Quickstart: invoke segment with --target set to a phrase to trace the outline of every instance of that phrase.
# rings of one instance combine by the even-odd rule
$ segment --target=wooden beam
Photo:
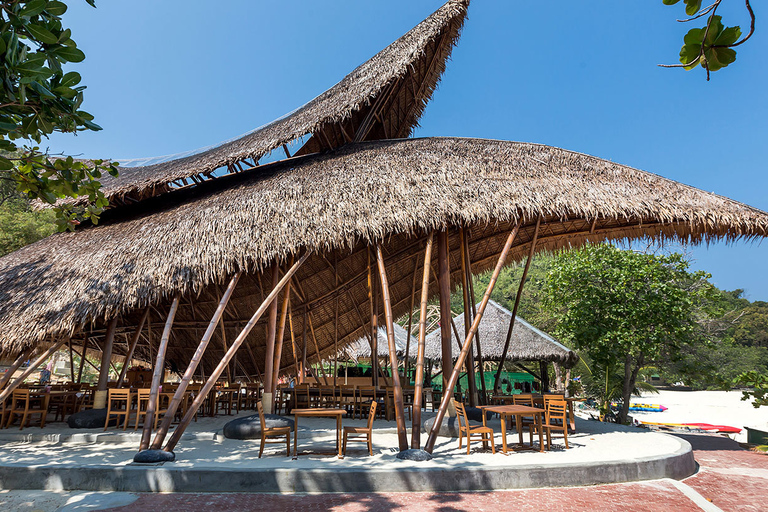
[[[451,324],[452,314],[450,307],[450,267],[448,249],[448,236],[446,230],[441,230],[438,234],[437,238],[438,268],[438,278],[440,313],[441,344],[443,380],[443,393],[453,395],[453,389],[447,389],[449,376],[452,372]]]
[[[273,391],[276,391],[281,367],[283,344],[284,346],[284,340],[288,305],[290,301],[290,291],[291,281],[289,280],[286,286],[286,290],[284,294],[279,325],[279,329],[276,340],[275,353],[274,368],[272,386]]]
[[[102,354],[101,362],[98,379],[97,390],[102,391],[107,390],[107,386],[109,375],[109,370],[114,340],[115,330],[117,324],[118,318],[116,317],[109,322],[106,335],[104,347]]]
[[[132,339],[127,351],[125,361],[118,378],[117,383],[117,388],[122,387],[129,365],[140,337],[141,332],[150,312],[150,308],[148,306],[144,312],[137,327],[136,328]]]
[[[469,333],[471,318],[470,313],[469,286],[467,280],[467,260],[463,245],[465,237],[465,231],[462,226],[459,231],[460,243],[460,258],[462,278],[462,287],[465,336]],[[470,348],[467,359],[466,368],[465,368],[467,376],[469,397],[469,405],[476,408],[477,402],[477,389],[475,377],[474,357],[473,350]],[[484,381],[484,379],[481,372],[481,381]],[[457,341],[461,338],[457,335]]]
[[[539,216],[536,225],[532,241],[519,285],[513,308],[512,313],[504,346],[495,377],[494,384],[494,392],[498,394],[501,378],[501,373],[507,356],[513,330],[518,308],[526,279],[535,250],[539,232],[541,220],[541,216]]]
[[[420,449],[421,414],[424,373],[425,344],[427,313],[427,309],[429,294],[429,275],[431,263],[432,252],[434,233],[430,232],[425,250],[422,277],[418,341],[417,348],[416,367],[413,410],[412,413],[412,433],[411,448],[416,449]]]
[[[241,276],[239,272],[234,275],[221,299],[217,308],[195,352],[192,357],[188,366],[170,402],[167,410],[162,420],[152,444],[152,449],[160,449],[180,404],[184,397],[189,385],[210,341],[214,334],[216,326],[219,322]]]
[[[400,451],[404,451],[408,449],[408,444],[404,416],[403,394],[400,382],[397,361],[397,351],[394,337],[393,316],[390,297],[389,288],[383,254],[380,245],[376,244],[376,251],[380,282],[385,314],[385,321],[387,333],[390,366],[392,370],[392,376],[396,426]]]
[[[173,450],[187,427],[212,388],[228,363],[243,343],[257,322],[279,293],[287,284],[298,269],[313,252],[308,250],[286,273],[262,303],[230,347],[228,351],[209,377],[202,389],[189,408],[163,450],[168,451]]]
[[[508,237],[499,257],[490,281],[482,300],[476,316],[473,321],[470,333],[464,341],[462,350],[453,369],[448,384],[448,389],[453,389],[459,377],[459,371],[465,360],[468,352],[471,347],[472,337],[477,330],[501,270],[505,264],[506,260],[515,238],[519,230],[520,224],[518,223]],[[433,426],[429,434],[425,447],[425,451],[432,453],[441,426],[450,402],[452,393],[444,392],[442,398]]]
[[[264,392],[268,393],[272,396],[273,391],[274,360],[276,337],[278,306],[277,301],[273,301],[270,306],[267,327],[266,343]],[[278,283],[278,264],[274,262],[271,269],[272,289],[274,290]],[[266,412],[271,412],[271,399],[265,402],[270,409]]]
[[[465,324],[467,328],[471,320],[476,314],[475,297],[472,270],[472,262],[469,250],[469,244],[467,230],[463,228],[462,250],[465,254],[466,264],[466,274],[465,279],[468,289],[468,294],[470,298],[468,308],[471,316],[467,319],[465,316]],[[477,360],[481,374],[481,387],[482,393],[480,399],[480,404],[487,404],[487,393],[484,375],[484,363],[482,355],[481,342],[479,332],[476,332],[474,337],[476,346],[477,356]]]
[[[165,367],[165,356],[171,333],[173,323],[179,304],[179,297],[177,294],[172,301],[159,346],[158,347],[156,360],[150,389],[150,393],[145,416],[139,451],[146,450],[149,446],[154,423],[156,409],[157,409],[159,389],[163,379]]]

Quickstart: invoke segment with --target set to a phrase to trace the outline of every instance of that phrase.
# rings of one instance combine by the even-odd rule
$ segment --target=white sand
[[[662,412],[642,412],[632,411],[630,414],[639,421],[678,423],[708,423],[716,425],[725,425],[740,428],[746,426],[760,428],[768,428],[768,407],[754,408],[750,401],[741,401],[742,393],[738,391],[671,391],[663,390],[658,394],[646,393],[640,398],[635,397],[632,401],[636,403],[659,404],[669,408]],[[740,442],[746,442],[747,435],[745,429],[739,434],[729,436]]]

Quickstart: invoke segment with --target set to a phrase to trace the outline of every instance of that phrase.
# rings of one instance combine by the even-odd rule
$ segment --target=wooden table
[[[293,458],[296,459],[297,455],[298,429],[299,417],[336,417],[337,427],[337,432],[336,441],[339,460],[343,458],[341,438],[342,430],[342,417],[346,415],[346,410],[342,409],[322,408],[312,408],[310,409],[293,409],[291,413],[293,414],[295,419],[294,428],[294,453]]]
[[[574,403],[584,401],[584,398],[569,397],[564,398],[568,405],[569,423],[569,430],[572,434],[576,432],[574,408]],[[494,401],[509,404],[513,403],[513,399],[514,395],[494,395],[490,398]],[[534,405],[539,405],[543,407],[544,402],[543,395],[536,395],[532,395]]]
[[[508,454],[508,448],[506,434],[506,418],[514,415],[519,436],[519,445],[523,447],[523,434],[521,426],[521,416],[533,416],[535,425],[539,434],[539,451],[544,452],[542,421],[542,417],[544,410],[539,408],[520,405],[504,405],[488,406],[482,405],[478,407],[483,410],[499,414],[501,418],[501,426],[503,453]],[[486,426],[486,415],[483,413],[483,425]]]

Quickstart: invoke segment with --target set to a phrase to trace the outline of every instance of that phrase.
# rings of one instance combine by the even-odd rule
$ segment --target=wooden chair
[[[542,398],[543,400],[543,404],[545,411],[548,410],[549,403],[553,401],[565,401],[565,396],[562,394],[544,394]],[[560,419],[555,419],[556,423]]]
[[[142,417],[146,418],[147,410],[149,404],[150,392],[150,388],[142,388],[137,391],[138,396],[137,397],[136,420],[134,430],[137,430]],[[159,395],[156,406],[153,423],[153,430],[157,430],[157,424],[160,417],[167,412],[167,407],[169,402],[168,395]]]
[[[357,398],[357,390],[355,385],[341,385],[337,397],[337,408],[344,408],[349,413],[354,414]]]
[[[13,391],[10,408],[6,409],[5,414],[9,416],[5,427],[8,429],[13,422],[15,416],[21,416],[20,430],[29,425],[32,415],[36,414],[40,414],[41,418],[40,428],[44,428],[47,414],[48,397],[42,398],[30,397],[31,389],[17,389]]]
[[[376,401],[376,386],[358,386],[358,392],[357,409],[356,413],[357,417],[362,418],[363,409],[369,406],[371,401]]]
[[[346,447],[348,441],[353,441],[366,442],[368,446],[369,454],[371,457],[373,455],[372,446],[372,428],[378,403],[373,399],[370,404],[367,427],[352,427],[348,426],[343,428],[343,439],[342,452],[345,457],[346,455]]]
[[[454,404],[456,409],[459,425],[460,435],[459,439],[460,443],[459,448],[463,447],[463,439],[466,434],[467,441],[467,454],[470,455],[470,445],[472,441],[482,441],[485,449],[490,442],[491,452],[495,454],[494,433],[492,428],[485,426],[470,426],[463,403],[454,400]]]
[[[298,384],[294,389],[296,396],[296,408],[310,408],[312,404],[310,396],[310,385],[307,383],[303,384]]]
[[[282,437],[286,436],[286,442],[287,456],[290,457],[291,427],[274,427],[268,428],[266,425],[262,401],[258,401],[257,406],[261,427],[261,440],[259,454],[259,458],[261,458],[266,443],[282,443]]]
[[[568,429],[567,410],[567,401],[551,400],[547,402],[547,408],[545,411],[545,420],[541,427],[546,431],[547,443],[547,450],[549,450],[551,445],[551,440],[552,430],[558,430],[563,432],[566,449],[569,448],[567,436]]]
[[[132,411],[131,406],[132,397],[129,389],[108,388],[107,409],[107,413],[104,427],[104,431],[107,430],[110,420],[115,415],[118,419],[124,416],[123,426],[123,430],[126,430],[129,421],[129,417]],[[118,421],[117,426],[119,427],[120,422]]]
[[[332,408],[336,407],[336,388],[331,385],[327,386],[323,385],[324,386],[320,386],[320,407],[328,408]]]

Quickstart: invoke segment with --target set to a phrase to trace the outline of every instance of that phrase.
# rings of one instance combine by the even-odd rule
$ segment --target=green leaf
[[[705,28],[695,28],[690,30],[684,37],[684,43],[687,45],[691,44],[695,44],[700,46],[704,38]]]
[[[19,16],[33,17],[43,12],[46,8],[47,0],[30,0],[18,13]]]
[[[686,8],[686,14],[690,16],[694,15],[701,9],[702,0],[685,0]]]
[[[80,50],[74,47],[68,47],[63,47],[52,50],[54,54],[64,60],[70,62],[80,62],[85,59],[85,54]]]
[[[707,33],[706,41],[707,45],[711,45],[720,35],[723,31],[724,27],[721,20],[721,16],[716,16],[710,16],[708,21],[709,25],[709,30]]]
[[[0,54],[5,53],[7,47],[6,43],[4,39],[0,37]]]
[[[700,55],[701,48],[701,44],[686,44],[681,48],[680,55],[680,62],[686,65],[685,69],[689,70],[695,68],[699,64],[698,60]]]
[[[708,69],[711,71],[716,71],[727,66],[735,61],[736,57],[736,51],[729,48],[710,48],[705,51],[704,57],[706,61]]]
[[[0,156],[0,170],[6,171],[9,170],[13,169],[13,165],[11,161],[4,157]]]
[[[726,46],[734,44],[738,40],[741,35],[741,30],[739,26],[725,28],[714,41],[714,45],[719,46]]]
[[[681,0],[663,0],[663,3],[666,5],[673,5],[679,2]]]
[[[81,80],[81,76],[78,72],[70,71],[63,75],[59,84],[59,86],[66,87],[71,87],[78,84]]]
[[[62,2],[53,0],[53,1],[48,2],[47,7],[44,9],[50,14],[56,16],[60,16],[64,14],[67,10],[67,5]]]
[[[30,23],[25,27],[27,31],[34,39],[43,43],[48,44],[53,44],[57,43],[58,39],[55,35],[42,26],[37,24]]]

